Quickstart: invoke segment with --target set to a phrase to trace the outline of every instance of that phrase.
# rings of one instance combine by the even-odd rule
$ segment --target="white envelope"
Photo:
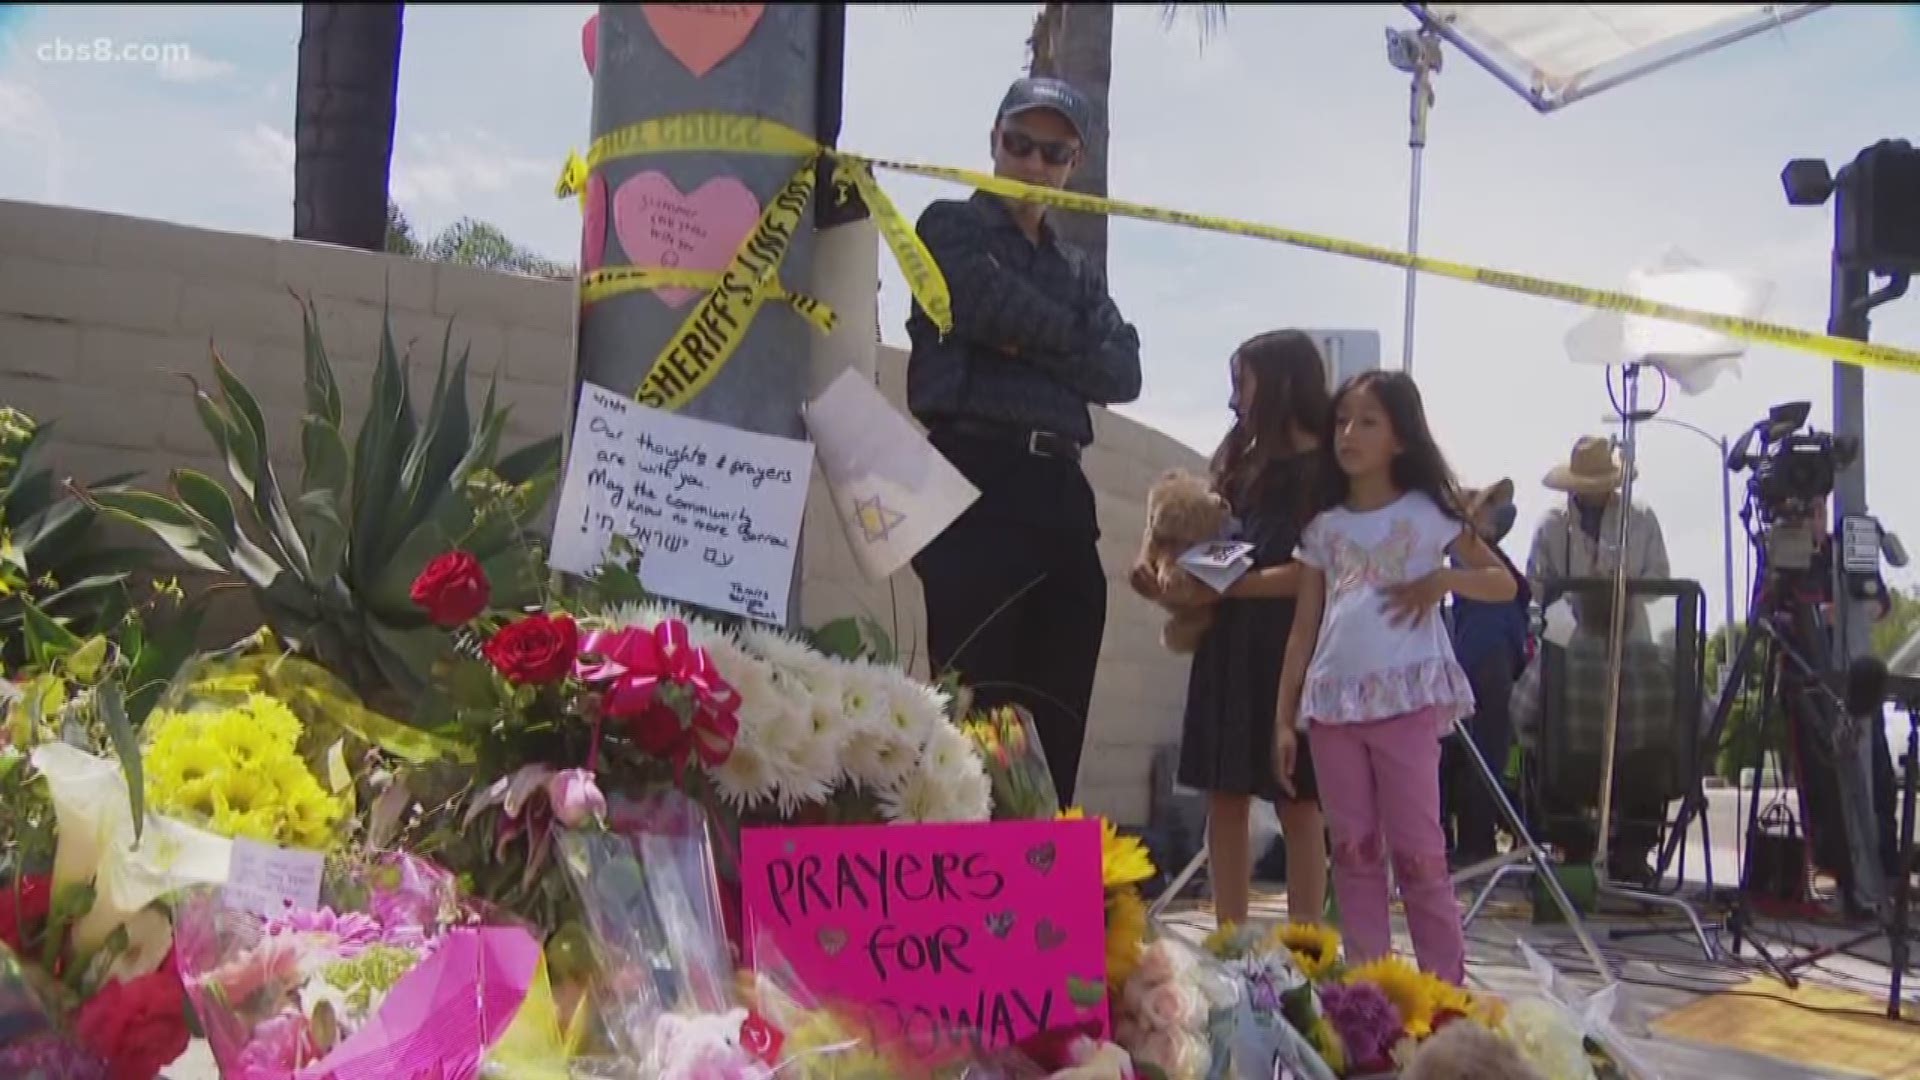
[[[817,459],[857,562],[869,578],[878,582],[894,574],[978,499],[979,493],[866,378],[849,368],[804,410],[804,418],[815,445]]]

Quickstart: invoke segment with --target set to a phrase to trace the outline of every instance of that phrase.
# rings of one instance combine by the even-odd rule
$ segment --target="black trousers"
[[[1456,735],[1444,743],[1442,760],[1443,822],[1452,840],[1452,850],[1458,863],[1472,863],[1495,855],[1495,828],[1500,824],[1498,803]],[[1475,711],[1467,725],[1474,744],[1496,777],[1504,777],[1513,738],[1510,701],[1515,679],[1508,656],[1495,652],[1480,658],[1467,673],[1475,699]]]
[[[1097,548],[1098,532],[1092,489],[1075,461],[1037,456],[1015,445],[933,431],[929,438],[981,492],[981,498],[912,561],[925,595],[928,649],[935,678],[951,669],[974,691],[976,709],[1014,703],[1030,710],[1062,805],[1070,805],[1074,796],[1095,675],[1104,635],[1108,589]]]

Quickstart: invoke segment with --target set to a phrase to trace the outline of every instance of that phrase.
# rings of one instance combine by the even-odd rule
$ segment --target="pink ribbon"
[[[723,763],[731,752],[738,730],[739,693],[720,675],[706,650],[692,646],[684,622],[665,619],[651,631],[636,628],[588,633],[582,643],[575,667],[576,678],[601,689],[604,715],[633,722],[637,738],[648,750],[673,762],[677,782],[695,755],[709,768]],[[685,722],[658,698],[661,687],[672,684],[691,692],[694,706]]]

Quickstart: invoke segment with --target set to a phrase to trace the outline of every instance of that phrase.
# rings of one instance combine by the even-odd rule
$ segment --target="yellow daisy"
[[[1397,956],[1390,956],[1349,970],[1344,980],[1347,985],[1371,984],[1379,988],[1394,1005],[1401,1016],[1405,1032],[1414,1039],[1423,1039],[1432,1033],[1432,1025],[1438,1010],[1438,1000],[1445,983]]]
[[[1117,992],[1137,968],[1147,931],[1148,920],[1146,906],[1137,891],[1131,887],[1118,890],[1111,894],[1106,904],[1106,970],[1110,992]]]
[[[1281,923],[1274,928],[1268,940],[1269,947],[1287,949],[1302,973],[1311,980],[1318,980],[1324,977],[1339,960],[1341,940],[1337,931],[1315,923]]]
[[[1102,869],[1103,887],[1108,890],[1136,884],[1154,877],[1156,869],[1144,845],[1137,838],[1120,836],[1116,826],[1109,820],[1101,817],[1102,839]],[[1086,815],[1078,806],[1061,810],[1056,820],[1082,820]]]

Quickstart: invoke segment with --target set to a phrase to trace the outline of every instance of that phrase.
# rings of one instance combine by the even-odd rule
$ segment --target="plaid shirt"
[[[1608,691],[1608,646],[1606,635],[1577,631],[1564,649],[1546,642],[1515,684],[1510,703],[1514,730],[1524,748],[1536,749],[1542,712],[1542,671],[1549,652],[1561,655],[1562,691],[1556,733],[1560,753],[1575,755],[1599,754],[1602,748]],[[1670,655],[1656,644],[1630,637],[1623,645],[1617,751],[1660,750],[1670,745],[1677,692]]]
[[[931,430],[942,420],[966,419],[1053,433],[1087,446],[1093,437],[1089,404],[1124,404],[1138,399],[1142,380],[1137,331],[1123,319],[1109,295],[1103,273],[1078,249],[1059,240],[1043,220],[1038,244],[1028,240],[1000,198],[980,191],[967,201],[937,201],[926,207],[916,230],[945,277],[952,300],[953,331],[944,340],[916,302],[907,322],[912,347],[906,376],[909,411]]]

